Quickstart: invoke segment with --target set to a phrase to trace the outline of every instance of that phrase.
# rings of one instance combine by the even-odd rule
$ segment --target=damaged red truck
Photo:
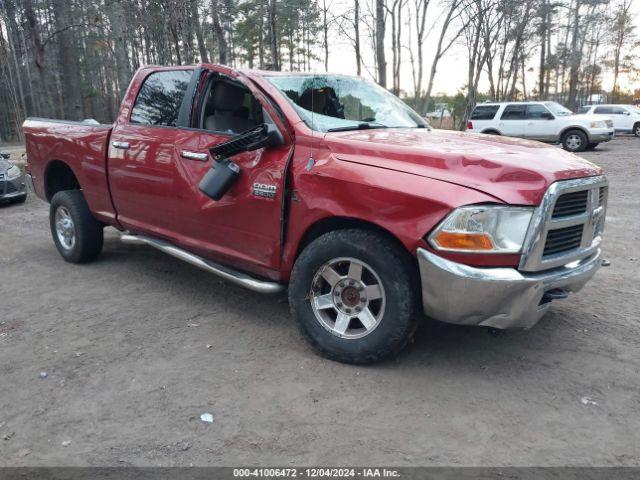
[[[370,363],[397,353],[408,343],[422,313],[443,322],[499,328],[530,327],[544,315],[551,302],[581,288],[601,265],[600,247],[607,200],[607,180],[600,168],[572,154],[542,143],[486,135],[434,130],[400,100],[374,84],[356,77],[236,70],[218,65],[205,64],[195,67],[144,67],[134,76],[114,125],[29,118],[24,125],[29,168],[36,194],[50,203],[50,228],[58,250],[67,262],[88,262],[102,251],[104,226],[118,228],[123,242],[149,245],[259,293],[279,292],[287,288],[292,313],[305,337],[328,358],[351,363]]]

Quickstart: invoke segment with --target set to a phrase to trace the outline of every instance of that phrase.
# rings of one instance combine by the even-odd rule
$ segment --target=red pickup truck
[[[257,292],[278,292],[287,288],[292,313],[308,341],[329,358],[352,363],[369,363],[397,353],[410,341],[422,311],[429,317],[446,322],[502,328],[532,326],[543,316],[552,301],[581,288],[601,265],[600,249],[607,199],[607,180],[600,168],[572,154],[542,143],[487,135],[433,130],[421,117],[389,92],[363,79],[346,76],[235,70],[221,65],[205,64],[193,67],[144,67],[135,74],[114,125],[29,118],[24,125],[29,170],[36,194],[50,203],[50,225],[54,242],[63,258],[71,262],[88,262],[102,251],[104,226],[118,228],[123,242],[149,245]]]

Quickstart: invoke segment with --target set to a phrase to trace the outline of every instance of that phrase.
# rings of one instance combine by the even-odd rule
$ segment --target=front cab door
[[[213,200],[199,190],[199,183],[215,162],[209,153],[211,148],[263,123],[271,123],[280,130],[285,130],[273,120],[275,113],[263,96],[250,85],[229,74],[209,70],[202,75],[198,98],[191,116],[191,127],[180,132],[176,137],[173,160],[175,180],[174,210],[176,214],[172,228],[176,235],[176,241],[191,250],[224,262],[230,262],[239,267],[270,278],[277,278],[280,264],[281,232],[285,166],[292,149],[290,141],[279,147],[264,148],[236,155],[231,159],[241,170],[235,182],[220,200]]]

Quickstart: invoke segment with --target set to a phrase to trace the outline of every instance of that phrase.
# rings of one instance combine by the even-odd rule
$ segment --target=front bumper
[[[424,249],[418,249],[418,258],[422,287],[422,295],[424,311],[428,316],[444,322],[465,325],[478,325],[503,329],[510,328],[527,328],[533,326],[546,312],[551,302],[544,298],[546,292],[556,289],[562,289],[566,291],[579,291],[600,267],[602,259],[600,250],[590,257],[553,270],[535,273],[524,273],[512,268],[477,268],[447,260]]]
[[[602,129],[592,130],[589,134],[589,139],[590,143],[598,143],[607,142],[613,139],[615,135],[615,130],[612,128],[608,129]]]
[[[27,194],[26,179],[24,174],[9,181],[6,177],[0,178],[0,201],[26,196]]]

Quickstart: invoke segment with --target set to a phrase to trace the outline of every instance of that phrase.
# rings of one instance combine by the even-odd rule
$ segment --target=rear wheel
[[[396,355],[408,342],[416,328],[419,299],[418,283],[410,255],[394,243],[381,235],[363,230],[350,229],[331,232],[320,237],[306,247],[297,260],[293,270],[289,287],[289,300],[293,315],[306,339],[326,357],[345,363],[362,364],[371,363]]]
[[[587,135],[586,137],[585,133],[579,130],[570,130],[563,135],[562,142],[563,148],[568,151],[573,152],[579,152],[583,151],[587,148],[588,142]]]
[[[81,192],[76,190],[59,191],[53,196],[50,206],[50,226],[54,242],[60,254],[67,262],[80,263],[92,260],[98,256],[102,250],[103,244],[103,225],[93,217]]]
[[[640,122],[639,122],[635,124],[633,128],[633,132],[636,137],[640,137]]]

